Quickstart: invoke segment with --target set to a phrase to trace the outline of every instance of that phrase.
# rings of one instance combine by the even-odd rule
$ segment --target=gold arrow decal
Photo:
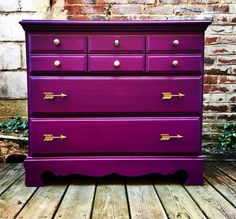
[[[163,141],[167,141],[174,138],[175,139],[181,139],[184,137],[178,134],[174,136],[172,136],[168,134],[160,134],[160,138],[161,136],[160,140]]]
[[[44,99],[55,99],[53,98],[58,97],[62,98],[67,97],[67,95],[63,93],[59,94],[55,94],[52,92],[45,92],[43,93],[44,95]]]
[[[52,134],[45,134],[43,135],[44,137],[43,141],[53,141],[54,139],[58,139],[62,140],[68,137],[64,136],[64,135],[57,136],[53,136]]]
[[[172,97],[177,97],[181,98],[185,96],[185,94],[179,92],[178,94],[173,94],[170,92],[162,92],[163,97],[161,98],[167,100],[172,99]]]

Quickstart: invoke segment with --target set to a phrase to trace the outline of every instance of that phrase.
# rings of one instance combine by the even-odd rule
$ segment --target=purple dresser
[[[114,173],[126,176],[139,176],[152,173],[171,174],[181,170],[186,172],[187,176],[186,185],[203,185],[203,172],[204,164],[201,154],[202,101],[203,91],[204,55],[204,32],[211,21],[50,21],[25,20],[20,22],[26,32],[27,64],[28,76],[29,120],[29,157],[25,160],[26,180],[26,186],[43,186],[42,173],[49,172],[59,175],[79,174],[93,176],[103,176]]]

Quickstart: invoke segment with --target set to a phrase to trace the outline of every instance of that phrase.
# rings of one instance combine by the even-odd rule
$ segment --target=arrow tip
[[[62,98],[63,97],[66,97],[67,95],[63,93],[61,93]]]
[[[68,138],[67,137],[63,135],[60,136],[61,138],[62,139]]]
[[[179,135],[178,133],[177,136],[179,138],[183,138],[183,136]]]

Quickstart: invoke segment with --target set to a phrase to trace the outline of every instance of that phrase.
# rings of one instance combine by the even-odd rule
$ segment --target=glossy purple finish
[[[204,33],[205,29],[213,22],[210,20],[159,20],[161,21],[155,20],[148,20],[140,21],[142,20],[123,21],[125,20],[119,21],[78,21],[56,20],[22,20],[20,23],[25,31],[46,32],[56,31],[63,32],[74,31],[72,32],[84,33],[84,31],[96,33],[106,32],[121,32],[119,31],[131,32],[131,33],[136,31],[142,34],[144,34],[149,31],[156,33],[164,31],[168,34],[170,32],[176,32],[176,33],[180,32],[189,33],[193,34],[193,31],[197,33]]]
[[[42,186],[42,173],[49,171],[56,175],[80,174],[92,176],[103,176],[114,173],[126,176],[138,176],[153,173],[169,174],[183,169],[188,175],[186,184],[197,185],[203,184],[203,159],[199,156],[201,148],[202,103],[204,50],[204,31],[212,21],[59,21],[38,21],[26,20],[21,22],[26,33],[27,67],[28,76],[30,156],[25,160],[26,180],[26,186]],[[163,92],[170,92],[175,96],[168,100],[162,100]],[[44,141],[43,134],[51,134],[56,137],[53,141]],[[173,137],[168,141],[160,141],[160,134],[168,134]],[[44,92],[53,92],[56,96],[51,99],[45,99]],[[53,39],[60,39],[60,45],[56,46]],[[173,43],[175,39],[179,40],[179,44],[173,47]],[[114,47],[115,39],[119,39],[119,45]],[[174,60],[178,61],[177,66],[171,66]],[[56,67],[53,62],[60,61],[60,65]],[[114,61],[119,61],[119,66],[114,66]],[[60,139],[63,134],[67,138]]]
[[[129,53],[140,53],[145,52],[145,36],[135,35],[90,35],[88,38],[88,52],[91,53],[119,53],[117,52],[124,53],[122,52]],[[119,43],[116,47],[114,43],[116,39],[120,42]]]
[[[47,72],[45,73],[50,74],[53,72],[57,72],[55,73],[62,72],[78,72],[85,71],[87,70],[86,61],[86,55],[36,55],[32,55],[31,58],[30,62],[29,69],[32,74],[37,74],[37,72]],[[60,62],[60,66],[55,66],[53,62],[58,61]]]
[[[49,171],[55,174],[55,175],[64,176],[71,174],[77,174],[100,177],[101,176],[105,176],[111,174],[117,174],[125,176],[141,176],[152,173],[171,174],[182,170],[187,173],[187,179],[185,182],[186,185],[203,185],[204,180],[203,177],[204,165],[203,158],[198,156],[124,156],[82,156],[78,157],[28,157],[25,161],[24,165],[26,170],[26,186],[42,186],[43,182],[41,176],[45,171]]]
[[[64,113],[68,112],[76,113],[87,112],[94,113],[98,112],[102,113],[121,112],[163,112],[167,113],[174,112],[181,112],[198,113],[201,109],[201,104],[202,92],[201,88],[202,78],[201,76],[188,77],[172,77],[138,76],[120,76],[114,77],[110,76],[96,77],[87,76],[67,77],[63,76],[59,77],[30,77],[30,84],[31,88],[30,99],[31,106],[30,110],[30,114],[43,113]],[[67,97],[50,99],[44,99],[44,92],[53,92],[54,94],[58,94],[62,93],[67,95]],[[162,99],[163,95],[162,92],[170,92],[175,95],[181,93],[186,96],[181,97],[174,97],[169,100]]]
[[[86,50],[86,37],[84,36],[77,35],[68,33],[68,34],[53,33],[49,34],[33,34],[29,35],[29,39],[31,43],[30,50],[32,52],[51,52],[53,53],[61,51],[83,52],[83,54]],[[58,39],[60,43],[58,44],[60,45],[55,45],[54,42],[55,39]]]
[[[174,34],[166,35],[168,34],[163,35],[159,34],[161,35],[151,35],[147,37],[147,51],[151,52],[170,51],[190,51],[199,50],[199,51],[203,49],[202,45],[203,45],[204,38],[203,34]],[[174,41],[178,40],[178,45],[174,45]]]
[[[145,69],[145,56],[143,55],[88,55],[88,71],[93,72],[111,72],[114,74],[118,74],[116,73],[122,71],[131,72],[143,72]],[[119,61],[120,62],[120,66],[115,67],[114,63],[115,61]]]
[[[147,58],[147,71],[150,72],[161,72],[159,73],[167,72],[171,74],[178,72],[181,73],[185,73],[189,74],[193,72],[201,74],[202,73],[201,71],[203,63],[201,62],[202,58],[201,55],[172,55],[168,54],[170,55],[148,55]],[[173,64],[174,60],[175,61],[179,62],[178,63],[175,67]]]
[[[99,118],[88,118],[72,119],[66,118],[62,119],[58,118],[52,119],[40,119],[36,118],[30,120],[31,134],[30,144],[34,146],[31,151],[32,155],[63,154],[77,155],[85,153],[95,154],[98,153],[107,153],[111,154],[120,153],[130,153],[134,154],[141,153],[155,153],[155,152],[172,154],[185,153],[199,153],[200,145],[199,139],[200,135],[199,129],[200,125],[200,121],[199,117],[117,117],[110,118],[103,117]],[[57,139],[48,142],[43,140],[43,136],[48,133],[54,136],[66,136],[64,140]],[[174,138],[169,141],[161,141],[161,134],[166,134],[166,133],[172,136],[180,135],[184,138]]]

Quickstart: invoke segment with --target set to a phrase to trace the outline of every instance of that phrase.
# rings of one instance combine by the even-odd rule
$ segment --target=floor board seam
[[[219,193],[230,205],[236,209],[236,205],[235,207],[228,198],[215,187],[206,177],[206,181]]]
[[[60,207],[61,203],[62,203],[67,191],[68,191],[68,189],[71,183],[71,181],[69,182],[68,183],[59,201],[53,214],[51,218],[54,219]]]
[[[129,199],[128,191],[127,186],[127,180],[125,177],[124,181],[125,191],[127,201],[127,205],[128,209],[129,218],[132,219],[131,214],[130,204]]]
[[[212,162],[210,165],[214,166],[216,168],[225,175],[229,178],[235,182],[236,182],[236,179],[235,179],[228,174],[223,171],[225,170],[223,170],[217,166],[217,165]],[[212,163],[213,163],[213,164],[212,165]]]
[[[187,190],[185,186],[183,185],[184,190],[185,190],[190,197],[199,209],[207,219],[210,219],[205,212],[200,206],[196,200],[194,198],[191,193]]]
[[[7,186],[6,189],[1,192],[0,195],[1,197],[15,182],[18,181],[24,174],[23,172],[18,178],[14,179],[14,181]]]
[[[97,192],[97,184],[98,186],[97,180],[95,184],[93,199],[92,202],[90,215],[89,218],[92,219],[93,215],[94,206],[96,194]]]
[[[38,186],[33,193],[32,191],[32,193],[28,199],[22,206],[19,211],[15,214],[14,218],[17,218],[18,216],[24,208],[29,202],[38,190],[39,188]]]
[[[154,188],[154,190],[161,204],[167,218],[169,219],[170,218],[168,213],[167,212],[161,199],[158,193],[154,183],[152,179],[151,181]]]

